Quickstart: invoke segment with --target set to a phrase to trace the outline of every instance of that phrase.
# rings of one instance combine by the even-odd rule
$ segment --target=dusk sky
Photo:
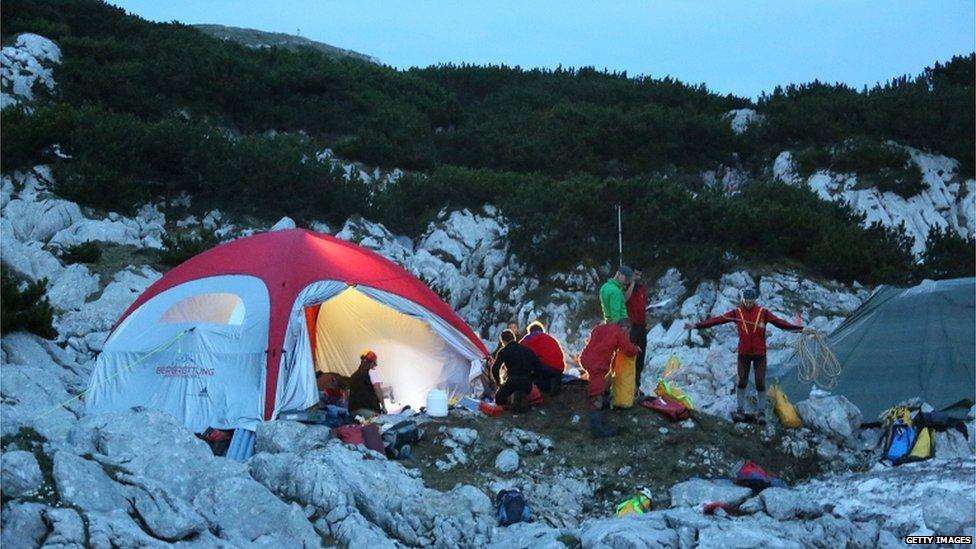
[[[866,2],[857,0],[804,2],[775,1],[533,2],[440,2],[287,0],[271,2],[216,0],[133,0],[112,2],[148,20],[219,24],[294,34],[377,57],[384,63],[399,68],[446,63],[501,64],[548,68],[589,66],[657,77],[671,76],[689,83],[705,83],[712,91],[754,97],[781,84],[812,81],[843,82],[859,88],[903,74],[917,74],[928,65],[976,50],[976,2],[959,0]]]

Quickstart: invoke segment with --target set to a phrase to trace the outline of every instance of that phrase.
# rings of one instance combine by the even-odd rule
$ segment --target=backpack
[[[415,421],[405,420],[391,426],[383,432],[382,439],[386,455],[391,458],[405,458],[410,456],[411,452],[411,446],[422,439],[423,435],[423,430],[419,429]]]
[[[740,468],[736,476],[735,484],[751,488],[755,493],[769,487],[785,487],[785,484],[778,478],[770,474],[757,464],[751,461],[747,460]]]
[[[916,435],[915,431],[912,426],[901,419],[896,419],[888,426],[885,434],[883,455],[882,459],[887,459],[893,463],[897,463],[910,452],[915,441]]]
[[[905,463],[921,461],[932,458],[935,452],[935,441],[932,427],[920,426],[915,433],[914,439],[907,453],[897,459],[892,460],[893,465],[899,465]]]
[[[531,510],[520,491],[513,489],[508,490],[500,490],[496,496],[497,519],[500,526],[507,526],[521,522],[531,522]]]

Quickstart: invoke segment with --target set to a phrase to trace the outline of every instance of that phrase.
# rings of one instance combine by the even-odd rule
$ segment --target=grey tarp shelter
[[[976,400],[976,277],[925,282],[910,288],[882,286],[859,308],[827,337],[828,345],[840,362],[842,372],[830,392],[844,396],[861,409],[865,423],[874,421],[879,413],[905,399],[918,397],[939,409],[965,399]],[[780,380],[783,389],[793,403],[808,398],[812,384],[799,382],[796,369],[797,359],[794,355],[781,370]]]

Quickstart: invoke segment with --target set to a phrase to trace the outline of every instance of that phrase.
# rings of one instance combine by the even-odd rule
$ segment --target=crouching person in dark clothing
[[[500,386],[495,396],[495,402],[499,405],[507,405],[511,402],[513,412],[520,413],[528,410],[527,397],[532,388],[532,380],[533,372],[541,366],[535,354],[529,349],[516,342],[516,335],[510,330],[506,329],[501,333],[500,340],[502,347],[496,355],[492,368],[492,376]],[[500,375],[502,365],[506,366],[507,376],[505,382],[501,383]]]

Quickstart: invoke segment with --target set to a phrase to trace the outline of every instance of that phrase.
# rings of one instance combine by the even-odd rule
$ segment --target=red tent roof
[[[269,291],[271,316],[269,330],[267,378],[265,400],[265,419],[270,419],[274,405],[283,340],[290,311],[298,294],[311,283],[326,280],[343,281],[350,285],[363,285],[395,294],[420,305],[441,318],[465,336],[487,356],[488,351],[481,340],[461,318],[436,294],[409,272],[380,255],[354,244],[329,236],[302,229],[293,229],[262,233],[223,244],[190,259],[171,270],[148,288],[117,320],[116,327],[132,312],[151,298],[182,283],[211,276],[235,274],[254,276],[263,280]]]

